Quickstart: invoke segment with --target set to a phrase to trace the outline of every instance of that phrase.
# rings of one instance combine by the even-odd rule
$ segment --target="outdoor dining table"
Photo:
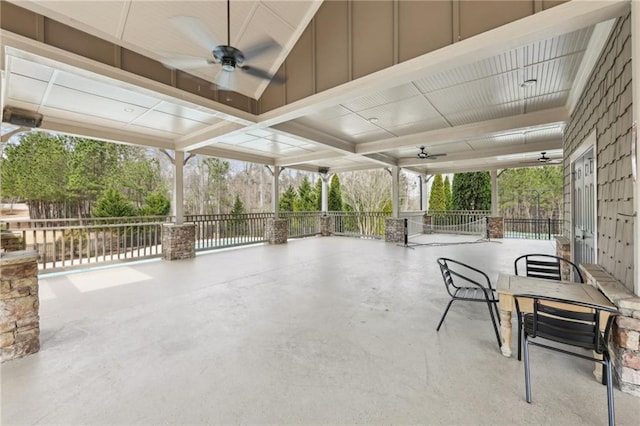
[[[500,328],[502,344],[501,351],[505,357],[510,357],[512,353],[511,345],[512,335],[512,314],[515,309],[514,294],[526,294],[552,297],[575,301],[591,303],[605,307],[615,308],[614,304],[609,301],[599,290],[591,285],[571,282],[550,280],[499,273],[496,288],[499,298]],[[520,310],[531,313],[533,308],[531,299],[519,299]],[[606,324],[608,314],[603,312],[600,323],[603,329]],[[599,377],[601,373],[600,364],[596,364],[595,376]]]

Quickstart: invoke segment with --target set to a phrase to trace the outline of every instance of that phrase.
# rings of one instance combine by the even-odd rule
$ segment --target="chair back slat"
[[[529,254],[518,257],[514,262],[515,275],[519,275],[522,271],[525,276],[544,279],[562,281],[562,266],[565,265],[573,270],[574,280],[581,283],[583,282],[583,277],[578,267],[573,262],[558,256],[543,254]]]

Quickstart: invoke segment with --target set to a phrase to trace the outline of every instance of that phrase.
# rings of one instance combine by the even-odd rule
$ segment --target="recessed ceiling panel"
[[[8,59],[10,63],[10,68],[12,73],[28,77],[42,81],[48,82],[53,74],[54,70],[51,67],[31,61],[26,60],[15,56],[9,56]]]
[[[9,76],[10,84],[7,90],[7,96],[9,100],[17,100],[39,105],[41,104],[48,85],[48,83],[42,81],[11,73]]]
[[[405,85],[399,86],[387,89],[368,96],[366,96],[341,104],[345,107],[352,111],[357,112],[379,106],[396,102],[403,99],[415,97],[421,93],[413,84],[407,84]]]
[[[593,29],[591,26],[583,29],[556,37],[551,39],[541,40],[518,49],[524,60],[523,66],[528,66],[553,59],[565,56],[577,52],[582,52],[587,48]]]
[[[353,113],[352,111],[341,105],[337,105],[329,108],[322,109],[320,111],[304,116],[311,120],[321,122],[327,120],[331,120],[337,117]]]
[[[216,115],[199,110],[163,101],[163,102],[153,108],[154,110],[187,119],[209,124],[214,124],[221,121]]]
[[[565,105],[569,95],[569,91],[563,91],[545,95],[536,97],[525,100],[526,110],[527,113],[546,109],[551,108],[561,107]]]
[[[378,130],[373,130],[356,134],[351,135],[344,138],[348,140],[355,143],[376,141],[377,140],[390,138],[394,136],[394,135],[390,133],[383,129],[376,129]]]
[[[391,127],[387,127],[386,130],[393,134],[397,136],[402,136],[443,128],[450,127],[448,123],[441,117],[435,117],[435,118],[409,123],[404,124],[397,126]]]
[[[136,119],[133,124],[146,127],[169,131],[183,135],[205,128],[208,124],[201,122],[187,119],[177,116],[153,110],[150,111]]]
[[[524,101],[519,101],[499,105],[487,106],[483,108],[471,109],[464,111],[455,112],[446,114],[446,119],[454,126],[462,125],[466,124],[511,116],[521,114],[524,109]]]
[[[106,99],[112,100],[139,106],[145,108],[150,108],[159,103],[158,99],[111,84],[107,81],[100,81],[93,78],[89,78],[65,72],[60,72],[55,75],[54,82],[56,86],[61,86],[65,88],[80,91]]]
[[[375,107],[360,111],[359,115],[370,120],[375,119],[375,125],[383,128],[396,127],[400,125],[425,120],[439,119],[440,115],[433,107],[425,97],[421,95],[417,95],[403,100],[385,104]]]

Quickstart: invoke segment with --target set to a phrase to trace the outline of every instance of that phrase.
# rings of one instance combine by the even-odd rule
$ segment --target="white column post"
[[[273,192],[272,196],[274,217],[275,219],[279,219],[279,175],[281,170],[280,166],[274,166],[273,171]]]
[[[428,180],[427,175],[420,175],[420,181],[422,198],[421,201],[421,207],[420,205],[421,210],[426,212],[428,209]]]
[[[392,184],[392,217],[396,219],[399,218],[399,185],[400,167],[396,166],[391,166]]]
[[[493,169],[491,172],[491,213],[492,217],[498,217],[498,198],[497,175],[497,169]]]
[[[175,150],[174,153],[174,168],[173,191],[172,213],[175,218],[175,224],[180,225],[184,223],[184,193],[183,180],[184,158],[184,151]]]
[[[322,213],[326,213],[328,210],[328,189],[329,175],[327,174],[323,174],[325,175],[321,175],[321,209]]]
[[[636,140],[631,142],[635,144],[635,164],[640,165],[640,154],[637,143],[640,124],[640,78],[634,78],[640,75],[640,0],[631,0],[631,36],[632,80],[632,103],[633,115],[632,122],[634,123]],[[640,264],[640,226],[635,226],[634,251],[635,264],[634,271],[634,294],[640,295],[640,268],[636,266]],[[636,170],[635,183],[635,194],[634,198],[635,208],[635,212],[640,211],[640,185],[638,185],[638,174]]]

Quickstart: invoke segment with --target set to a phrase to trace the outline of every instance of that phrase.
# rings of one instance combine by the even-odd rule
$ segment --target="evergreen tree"
[[[171,205],[170,200],[164,195],[158,192],[148,194],[145,199],[145,203],[143,207],[139,210],[139,214],[145,216],[165,216],[170,213]]]
[[[243,215],[246,214],[246,209],[243,203],[240,198],[236,193],[233,205],[231,210],[231,214],[234,218],[229,222],[227,228],[231,235],[242,235],[246,234],[247,230],[247,222]]]
[[[446,210],[444,187],[443,179],[441,174],[436,174],[434,177],[433,182],[431,186],[431,191],[429,199],[429,211],[441,211]]]
[[[295,201],[297,197],[296,193],[292,185],[289,185],[285,192],[280,196],[279,203],[279,211],[286,212],[293,212],[294,210]]]
[[[338,175],[334,174],[331,179],[330,186],[328,194],[328,211],[343,211],[342,195],[340,181]]]
[[[236,195],[235,198],[234,202],[232,207],[231,214],[235,216],[239,216],[245,214],[246,214],[246,209],[243,203],[240,199],[238,195]]]
[[[322,179],[318,178],[316,182],[315,189],[315,211],[322,211]]]
[[[98,199],[95,207],[92,212],[92,217],[118,217],[135,216],[137,212],[132,203],[126,199],[122,193],[113,188],[107,189],[102,197]]]
[[[453,210],[489,210],[491,207],[491,181],[489,172],[472,172],[468,173],[455,173],[452,188]]]
[[[302,212],[307,211],[314,211],[316,199],[313,187],[311,185],[307,176],[304,176],[300,185],[298,189],[298,193],[296,198],[294,201],[294,211],[298,211]]]
[[[445,205],[445,209],[449,211],[450,210],[452,210],[453,206],[451,187],[449,176],[446,176],[444,180],[443,191],[444,191]]]

